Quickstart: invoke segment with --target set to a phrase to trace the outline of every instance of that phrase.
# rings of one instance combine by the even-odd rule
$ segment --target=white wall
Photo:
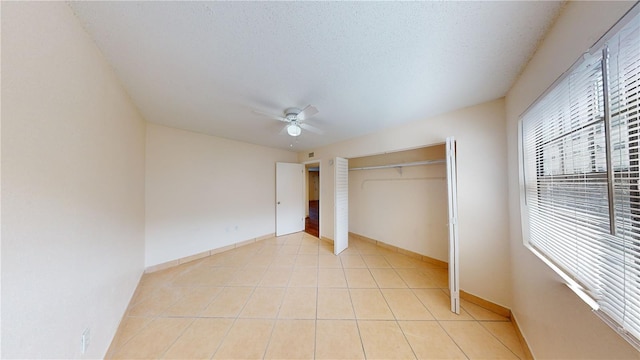
[[[146,157],[146,267],[151,266],[269,234],[275,233],[275,162],[297,162],[297,153],[290,152],[152,124],[147,124]]]
[[[86,358],[98,358],[104,355],[143,270],[144,256],[144,122],[107,63],[65,3],[2,2],[2,11],[2,340],[2,358],[81,358],[81,334],[86,327],[91,328],[91,341]]]
[[[361,235],[392,245],[437,259],[448,262],[448,228],[446,166],[443,164],[403,167],[400,173],[397,168],[349,171],[349,231]]]
[[[584,303],[562,283],[561,279],[522,245],[522,232],[520,220],[520,195],[523,188],[519,178],[517,125],[520,114],[557,78],[565,71],[619,19],[634,3],[628,2],[570,2],[562,13],[528,65],[506,97],[507,129],[508,142],[510,231],[513,299],[512,309],[536,358],[576,359],[589,358],[613,359],[640,358],[640,354],[596,317]]]
[[[508,230],[506,163],[506,146],[504,101],[501,99],[448,113],[314,150],[316,159],[321,159],[323,165],[321,199],[321,235],[333,238],[334,166],[329,166],[329,160],[336,156],[349,158],[439,144],[443,144],[447,136],[455,136],[457,141],[458,167],[458,180],[461,289],[507,307],[510,299],[509,251]],[[298,155],[300,160],[307,160],[307,151]]]

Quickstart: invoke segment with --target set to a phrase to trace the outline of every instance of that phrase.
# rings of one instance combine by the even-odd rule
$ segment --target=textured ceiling
[[[71,2],[70,6],[111,64],[146,120],[160,124],[257,144],[299,151],[310,149],[504,96],[561,8],[560,2],[439,2]],[[284,123],[254,114],[253,109],[278,115],[287,107],[302,107],[313,104],[320,111],[308,123],[325,131],[321,136],[307,132],[295,139],[280,131]]]

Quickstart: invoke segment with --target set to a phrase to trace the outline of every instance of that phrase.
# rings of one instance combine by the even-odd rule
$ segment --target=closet
[[[410,150],[349,159],[349,231],[353,233],[448,263],[447,188],[445,154],[445,144]]]

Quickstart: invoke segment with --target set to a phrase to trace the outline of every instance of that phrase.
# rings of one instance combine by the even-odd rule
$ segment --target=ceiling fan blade
[[[289,125],[283,125],[282,128],[279,133],[281,135],[287,134],[287,129]]]
[[[318,113],[318,110],[314,107],[315,106],[309,105],[303,109],[297,116],[298,120],[304,120],[309,118],[313,116]]]
[[[253,110],[253,113],[271,118],[277,120],[285,122],[289,122],[289,120],[281,116],[279,116],[263,112],[255,110]]]
[[[303,129],[316,134],[321,135],[325,133],[321,130],[315,127],[305,123],[300,123],[299,126]]]

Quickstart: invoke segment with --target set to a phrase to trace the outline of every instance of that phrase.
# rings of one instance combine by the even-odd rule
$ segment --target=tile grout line
[[[411,350],[413,354],[415,359],[419,359],[415,351],[408,340],[404,331],[400,325],[399,320],[398,322],[398,317],[393,310],[385,296],[384,293],[381,288],[378,288],[378,290],[381,294],[386,303],[394,318],[394,321],[396,325],[400,331],[407,344]],[[369,272],[371,271],[368,268]]]
[[[392,310],[388,303],[381,287],[380,290],[395,318],[396,324],[400,330],[404,338],[412,352],[415,358],[417,359],[419,358],[415,350],[411,344],[395,313],[393,313],[393,308]],[[402,277],[396,270],[396,266],[393,265],[387,261],[391,265],[391,269],[400,279],[407,287],[410,292],[418,301],[423,307],[431,317],[435,318],[431,312],[427,307],[414,293],[414,289],[410,287]]]
[[[347,291],[351,305],[354,316],[354,320],[356,324],[356,328],[358,332],[358,336],[360,340],[360,343],[363,354],[365,359],[367,359],[367,354],[364,346],[364,342],[362,338],[362,333],[361,333],[357,314],[356,313],[355,308],[351,294],[351,287],[350,289],[347,282]],[[342,268],[343,272],[343,276],[345,277],[345,282],[346,280],[346,276],[345,269],[344,267]]]
[[[436,322],[438,320],[434,314],[424,302],[418,296],[415,292],[415,290],[423,290],[421,289],[409,288],[409,289],[411,292],[418,300],[432,317]]]
[[[190,318],[191,322],[183,330],[166,349],[162,353],[161,357],[163,357],[175,344],[195,322],[198,319],[204,318],[198,315],[202,313],[206,307],[203,307],[199,314],[193,317],[187,316],[181,318]],[[211,356],[213,357],[222,343],[231,328],[232,324],[229,328],[220,342]],[[165,311],[173,306],[186,296],[182,296],[171,305],[166,308]],[[222,290],[215,295],[214,295],[207,305],[208,306],[222,291]],[[157,316],[160,318],[175,318],[172,316],[162,316],[162,314]],[[188,271],[184,271],[179,274],[189,273]],[[203,266],[201,263],[193,267]],[[187,288],[197,287],[199,286],[187,286]],[[176,275],[174,275],[171,281],[175,280]],[[223,289],[229,287],[228,285],[223,287]],[[207,288],[211,288],[208,285]]]
[[[285,293],[282,298],[276,314],[275,313],[275,318],[272,325],[271,332],[267,341],[267,343],[263,352],[262,358],[265,358],[270,345],[271,339],[275,330],[275,328],[277,324],[277,319],[281,308],[282,302],[283,300],[284,302],[284,297],[286,294],[286,287],[285,289]],[[261,281],[264,277],[265,276],[264,271],[259,281],[254,285],[254,290],[251,296],[248,298],[246,303],[245,304],[245,308],[247,304],[248,304],[256,290],[258,288]],[[239,319],[241,314],[244,309],[244,306],[243,309],[238,313],[238,317]],[[249,318],[243,318],[246,319],[251,319]]]
[[[484,326],[482,321],[478,321],[479,325],[493,337],[499,342],[508,350],[518,359],[521,359],[521,357],[519,356],[510,348],[499,338],[490,331]],[[518,342],[519,344],[521,343],[519,342]]]
[[[442,320],[436,319],[436,321],[438,325],[447,335],[451,340],[465,356],[467,359],[471,359],[469,355],[462,348],[451,334],[442,326],[441,321]],[[474,322],[476,321],[471,314],[469,314],[471,318],[472,318]],[[440,288],[440,290],[444,291],[444,289]]]
[[[315,291],[316,293],[316,306],[315,310],[314,329],[314,338],[313,359],[315,360],[316,358],[317,346],[317,335],[318,313],[318,306],[319,288],[320,290],[319,283],[320,261],[320,243],[318,240],[318,261],[317,265],[318,265],[316,274],[317,280]]]
[[[458,343],[448,331],[442,326],[441,321],[442,320],[436,320],[437,323],[444,332],[458,348],[464,355],[467,359],[471,359],[470,357]]]
[[[275,316],[275,319],[273,319],[273,323],[269,337],[267,343],[263,352],[262,358],[265,359],[266,357],[267,352],[269,349],[273,335],[275,331],[275,329],[278,323],[278,317],[280,309],[279,307],[278,312]],[[284,299],[284,295],[282,300],[283,301]],[[286,289],[285,292],[286,294]],[[265,319],[268,320],[270,319]]]
[[[224,336],[222,337],[221,338],[218,344],[214,350],[209,358],[209,359],[213,359],[213,358],[218,351],[222,345],[224,341],[228,335],[235,322],[235,319],[229,326],[225,332]]]
[[[126,341],[114,350],[110,357],[113,358],[132,340],[159,318],[161,318],[161,314],[157,314],[151,318],[151,320],[141,328]],[[171,287],[166,285],[172,282],[177,277],[192,270],[192,268],[190,267],[176,274],[172,274],[168,279],[162,282],[162,285],[147,285],[154,288],[149,297],[150,299],[154,296],[150,296],[160,291],[164,287]],[[146,316],[131,316],[130,313],[133,307],[138,305],[144,301],[138,301],[129,304],[125,312],[123,319],[134,317],[147,318]],[[134,297],[136,297],[138,291],[142,285],[145,274],[143,273],[140,280],[135,292],[134,293]],[[171,307],[177,303],[183,296],[178,298],[175,302],[165,308],[165,310]]]
[[[113,352],[109,358],[114,358],[126,345],[128,343],[140,333],[145,329],[153,322],[157,319],[156,318],[152,318],[152,319],[127,340],[118,347],[113,349]],[[131,316],[127,316],[124,318],[129,317]]]
[[[285,267],[289,269],[284,288],[284,293],[273,319],[272,327],[263,354],[264,358],[272,343],[274,333],[282,312],[287,291],[298,287],[291,287],[293,275],[296,269],[300,270],[306,266],[296,266],[300,255],[311,255],[306,253],[310,251],[311,247],[305,234],[302,235],[300,240],[290,239],[285,240],[279,245],[276,241],[274,248],[267,251],[267,242],[258,247],[252,247],[250,251],[245,251],[230,255],[229,259],[221,262],[221,266],[211,266],[205,261],[191,262],[192,266],[188,266],[184,270],[170,273],[165,277],[153,277],[147,281],[142,277],[140,282],[151,288],[141,298],[146,300],[131,303],[134,307],[154,297],[150,295],[156,294],[163,289],[167,289],[177,295],[174,301],[171,296],[167,296],[170,305],[164,306],[164,301],[157,303],[162,306],[162,310],[148,312],[154,307],[142,308],[150,314],[157,313],[149,317],[145,316],[130,316],[130,307],[125,313],[125,319],[138,318],[148,320],[145,324],[112,352],[110,357],[114,357],[119,353],[133,340],[157,321],[162,319],[177,318],[191,319],[186,326],[161,353],[160,357],[166,355],[171,349],[194,325],[198,319],[223,318],[232,320],[212,354],[211,359],[219,352],[230,333],[232,328],[237,324],[239,319],[255,320],[257,319],[268,320],[264,318],[241,318],[241,314],[247,307],[251,299],[256,293],[257,287],[272,288],[281,288],[280,282],[275,286],[260,286],[270,268],[275,270],[276,258],[281,255],[283,259],[290,256],[294,257],[293,265]],[[390,261],[387,254],[378,252],[362,254],[356,243],[352,245],[350,255],[357,255],[364,264],[368,274],[372,278],[376,288],[382,296],[394,319],[383,320],[385,321],[393,321],[400,330],[412,351],[413,355],[417,357],[417,353],[409,341],[407,335],[400,325],[400,320],[391,307],[383,291],[385,289],[397,289],[393,288],[382,288],[380,281],[373,276],[372,269],[385,269],[394,270],[388,274],[394,274],[407,287],[398,289],[409,289],[411,295],[418,299],[420,303],[432,317],[438,326],[465,356],[469,358],[460,345],[443,326],[443,321],[450,322],[474,322],[478,324],[504,347],[517,358],[520,357],[498,337],[487,328],[484,323],[494,322],[510,322],[508,319],[504,321],[491,320],[483,321],[469,312],[470,320],[453,320],[449,321],[437,319],[427,305],[417,296],[416,291],[422,289],[411,287],[397,269],[405,269],[405,266],[414,265],[406,270],[416,271],[417,274],[427,278],[431,282],[440,283],[441,275],[422,272],[423,268],[407,262],[400,258]],[[186,298],[185,291],[179,292],[177,290],[189,290],[198,288],[202,286],[179,286],[174,283],[181,277],[190,272],[203,267],[210,267],[214,269],[223,268],[228,269],[236,274],[222,277],[223,281],[219,286],[205,286],[205,288],[219,287],[221,290],[211,297],[202,308],[193,315],[177,316],[167,314],[168,310]],[[209,317],[203,316],[204,311],[214,302],[219,299],[223,291],[239,287],[250,287],[241,285],[236,286],[229,284],[239,277],[238,271],[242,270],[253,269],[250,258],[258,256],[263,252],[265,257],[271,257],[271,260],[260,258],[254,260],[262,264],[268,261],[267,266],[254,267],[262,270],[260,278],[251,285],[251,291],[239,310],[233,317],[223,317],[219,316]],[[319,304],[320,278],[321,268],[320,259],[327,249],[322,246],[321,240],[315,239],[316,250],[314,253],[316,261],[315,308],[313,354],[315,360],[318,347],[318,328]],[[367,319],[359,319],[356,313],[351,290],[361,288],[352,288],[347,278],[346,274],[350,268],[346,268],[343,257],[337,256],[339,267],[326,269],[342,269],[341,273],[344,279],[359,337],[363,354],[367,358],[359,322]],[[375,258],[383,259],[388,267],[384,268],[371,267],[363,258],[369,256],[371,261]],[[292,254],[281,254],[280,251],[291,245],[292,240],[298,244],[293,246],[297,251]],[[438,287],[432,289],[439,289],[448,297],[447,288]],[[321,289],[342,289],[343,287],[328,286]],[[407,321],[428,321],[426,320],[410,319]],[[290,320],[306,320],[301,318],[295,317]],[[411,283],[422,285],[422,282],[416,283],[417,279]],[[325,319],[333,321],[349,319]],[[364,248],[364,252],[370,252],[369,248]],[[287,248],[284,252],[290,252]],[[300,254],[301,250],[306,254]],[[412,276],[412,272],[406,273]],[[386,265],[378,263],[379,266]],[[269,242],[269,247],[273,246]]]
[[[432,312],[429,308],[415,293],[416,288],[409,287],[413,295],[417,298],[432,316],[434,320],[442,330],[451,340],[467,359],[471,359],[470,358],[450,334],[444,328],[441,323],[442,320],[438,319]],[[435,289],[443,290],[445,290],[441,288],[437,288]],[[454,321],[458,321],[460,320],[456,320]],[[402,278],[399,274],[398,275]]]
[[[175,305],[178,301],[184,297],[184,295],[181,295],[163,310],[153,316],[151,321],[139,330],[117,349],[114,349],[114,354],[113,352],[112,358],[120,352],[126,345],[128,343],[136,337],[146,328],[152,323],[156,321],[157,319],[162,318],[168,318],[163,316],[162,311],[164,311]],[[153,291],[152,290],[152,294],[157,292],[164,288],[172,288],[166,284],[163,284]],[[125,318],[130,316],[130,309],[128,308],[125,313]],[[172,281],[175,275],[171,277]],[[166,352],[169,348],[164,350]],[[139,317],[144,317],[143,315]]]
[[[207,304],[202,309],[197,315],[196,319],[185,329],[185,331],[194,324],[197,319],[210,319],[207,317],[202,316],[202,314],[209,306],[224,290],[227,286],[223,286],[219,292],[213,296]],[[219,348],[229,332],[233,323],[232,323],[225,332],[224,336],[220,340],[220,341],[214,350],[209,358],[210,360],[215,354]],[[163,356],[167,354],[165,353],[170,350],[175,343],[175,341],[163,354]],[[184,333],[184,332],[175,340],[177,341]]]
[[[237,322],[241,313],[244,309],[249,301],[249,300],[253,295],[255,292],[255,288],[257,287],[253,287],[253,289],[247,299],[244,303],[242,307],[238,312],[234,318],[225,335],[221,340],[220,343],[213,354],[212,355],[210,359],[213,359],[226,339],[230,332]],[[226,289],[230,286],[225,286]]]
[[[471,313],[465,310],[468,313],[472,320],[448,320],[451,321],[455,321],[470,322],[477,323],[482,329],[488,333],[507,349],[510,352],[517,358],[520,359],[520,357],[516,354],[507,346],[501,340],[482,325],[482,321],[477,318]],[[454,342],[463,352],[469,359],[469,357],[451,335],[444,328],[440,323],[440,320],[438,320],[438,323],[441,327]],[[445,295],[449,296],[448,289],[440,288],[439,289],[446,293]],[[507,322],[505,321],[495,321],[498,322]],[[465,309],[462,306],[460,307]]]
[[[273,323],[270,335],[264,350],[263,352],[262,359],[266,358],[267,352],[268,352],[275,329],[278,323],[280,311],[282,310],[282,306],[285,297],[288,291],[291,278],[292,274],[291,274],[288,281],[286,286],[284,288],[284,293],[277,311],[273,320]],[[302,246],[302,242],[304,238],[303,235],[298,246],[298,250],[295,255],[297,263],[298,254],[299,256],[300,254],[299,252]],[[295,270],[295,261],[293,267]]]
[[[263,360],[265,358],[270,346],[273,335],[275,331],[276,325],[278,324],[278,320],[280,312],[281,311],[283,302],[290,284],[291,278],[291,274],[285,288],[284,293],[279,305],[278,310],[275,315],[275,319],[273,319],[273,323],[269,337],[262,356]],[[298,246],[298,250],[295,255],[296,259],[296,263],[302,244],[303,236],[301,236],[300,244]],[[294,270],[295,268],[295,262],[294,264]]]
[[[171,343],[158,357],[159,358],[163,358],[164,356],[182,336],[193,324],[195,322],[195,318],[190,318],[191,320],[190,322]]]

